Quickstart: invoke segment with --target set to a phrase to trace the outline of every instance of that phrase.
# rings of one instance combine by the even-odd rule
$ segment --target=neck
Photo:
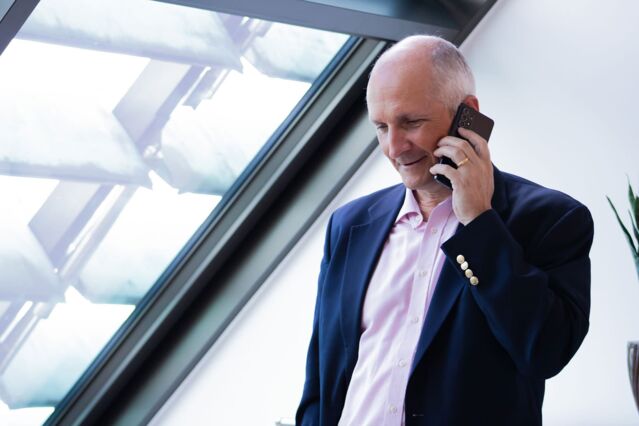
[[[424,220],[428,220],[430,214],[435,207],[440,203],[451,195],[451,190],[437,183],[435,188],[426,190],[425,189],[413,190],[413,193],[418,204]]]

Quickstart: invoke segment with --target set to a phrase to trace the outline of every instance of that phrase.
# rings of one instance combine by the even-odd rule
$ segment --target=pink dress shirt
[[[404,425],[404,398],[411,367],[423,324],[445,257],[440,248],[441,244],[453,235],[459,223],[453,212],[450,197],[439,204],[432,212],[428,221],[424,221],[412,191],[407,189],[403,205],[385,243],[382,254],[370,281],[364,301],[358,359],[349,385],[339,426],[363,426]]]

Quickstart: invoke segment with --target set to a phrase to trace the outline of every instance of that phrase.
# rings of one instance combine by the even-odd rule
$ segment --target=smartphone
[[[466,104],[463,103],[459,105],[452,123],[448,134],[456,137],[463,138],[458,131],[459,127],[463,127],[472,130],[487,141],[488,141],[494,125],[494,121],[488,117],[482,114]],[[452,190],[452,186],[450,180],[441,174],[437,174],[433,179]],[[441,157],[439,163],[449,165],[454,168],[458,167],[449,157]]]

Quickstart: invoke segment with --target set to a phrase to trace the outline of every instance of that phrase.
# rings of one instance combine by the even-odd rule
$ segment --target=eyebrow
[[[399,121],[402,122],[418,120],[431,120],[429,119],[431,118],[426,115],[420,114],[413,114],[415,115],[407,114],[401,114],[398,118]]]
[[[406,122],[418,120],[431,121],[431,120],[430,116],[422,114],[401,114],[394,118],[400,123],[404,123]],[[374,119],[370,119],[373,124],[385,124],[384,122],[378,121]]]

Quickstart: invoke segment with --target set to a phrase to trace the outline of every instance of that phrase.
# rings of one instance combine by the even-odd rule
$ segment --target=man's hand
[[[455,214],[460,222],[466,225],[482,213],[490,209],[494,188],[493,168],[487,142],[475,132],[459,127],[459,134],[471,143],[457,137],[447,136],[440,140],[434,154],[439,157],[444,156],[448,157],[460,167],[456,168],[443,164],[436,164],[429,169],[432,174],[442,174],[450,180],[453,188],[452,201]]]

